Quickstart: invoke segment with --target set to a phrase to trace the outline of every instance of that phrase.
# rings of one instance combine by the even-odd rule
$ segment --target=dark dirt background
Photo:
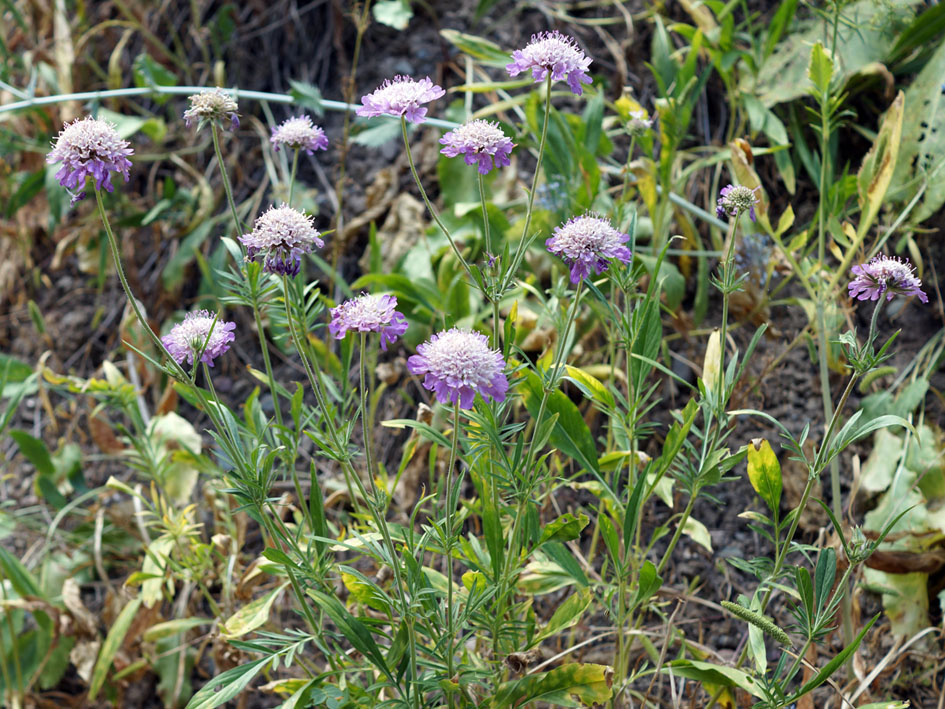
[[[394,74],[427,75],[446,87],[463,82],[463,62],[437,32],[443,27],[472,32],[510,48],[522,46],[533,32],[556,27],[575,35],[595,61],[593,69],[610,81],[607,98],[616,98],[625,83],[646,107],[655,92],[647,67],[651,27],[642,17],[642,1],[623,5],[636,21],[603,29],[562,24],[553,17],[554,3],[498,3],[481,22],[474,21],[474,1],[414,3],[415,17],[403,33],[373,23],[365,35],[356,81],[355,100]],[[44,356],[53,370],[91,376],[105,359],[125,359],[118,336],[124,297],[112,274],[101,284],[80,269],[75,252],[56,259],[56,249],[73,229],[96,229],[94,206],[87,200],[52,234],[45,229],[41,204],[16,217],[30,239],[21,246],[20,279],[0,303],[0,349],[32,363]],[[318,85],[326,98],[342,98],[355,35],[346,2],[243,1],[236,9],[234,37],[220,48],[227,84],[264,91],[288,91],[290,78]],[[693,515],[710,529],[715,555],[683,537],[665,585],[666,610],[689,637],[731,659],[744,641],[744,625],[721,611],[718,601],[752,591],[755,582],[723,561],[727,557],[750,558],[770,552],[765,541],[750,531],[738,513],[758,506],[741,466],[730,480],[711,489],[717,501],[700,500]],[[746,392],[740,406],[764,409],[797,434],[809,421],[813,433],[824,428],[817,371],[802,341],[775,368],[767,368],[807,324],[799,307],[771,307],[770,323],[781,335],[764,339],[752,360],[750,380],[762,376],[758,387]],[[344,219],[350,223],[372,208],[382,223],[393,194],[415,191],[396,142],[378,150],[352,145],[348,156]],[[180,293],[164,293],[160,276],[174,249],[157,229],[125,233],[126,262],[132,285],[156,326],[197,298],[199,274],[193,267]],[[915,707],[940,707],[942,652],[934,647],[931,652],[904,657],[877,679],[875,699],[909,698]],[[53,446],[61,438],[78,441],[86,452],[96,454],[83,404],[52,396],[51,410],[35,397],[24,401],[14,426],[41,435]],[[329,112],[319,121],[334,142],[328,152],[300,163],[299,180],[318,189],[319,228],[331,229],[343,115]],[[249,197],[264,178],[259,143],[252,134],[253,118],[264,119],[256,104],[242,103],[243,129],[225,144],[238,199]],[[198,83],[212,84],[212,66],[200,61],[207,32],[185,31],[190,20],[188,2],[167,2],[146,12],[141,19],[158,36],[176,26]],[[884,334],[901,327],[898,361],[905,361],[942,326],[941,300],[931,294],[932,306],[907,305],[895,318],[883,317]],[[252,390],[244,366],[262,367],[248,340],[218,364],[215,382],[222,394],[237,402]],[[32,487],[32,471],[7,440],[2,451],[9,463],[0,496],[24,508],[39,504]],[[725,131],[722,92],[710,84],[692,125],[710,127],[697,140],[717,144]],[[347,232],[339,268],[350,282],[360,274],[358,263],[367,242],[367,228]],[[864,645],[859,657],[866,671],[891,647],[890,637],[879,625]],[[756,420],[741,420],[730,440],[735,448],[758,436],[776,441],[776,431]],[[159,707],[150,678],[129,686],[122,706]],[[101,484],[112,474],[128,477],[125,466],[99,457],[85,472],[90,486]],[[81,706],[81,682],[68,674],[49,706]],[[704,337],[683,337],[674,341],[672,350],[689,362],[702,362]],[[813,513],[800,525],[804,542],[826,542],[825,519]],[[192,161],[197,167],[209,164],[213,152],[206,142],[180,131],[180,146],[203,145]],[[106,30],[87,51],[101,63],[120,35]],[[803,484],[802,473],[785,466],[786,502],[798,499]],[[380,418],[413,416],[393,394],[383,403]],[[45,318],[48,336],[38,336],[25,306],[33,298]],[[300,379],[303,375],[292,359],[276,357],[277,378]],[[610,646],[590,645],[573,659],[608,662]],[[841,463],[845,487],[849,485],[852,454],[866,458],[868,440],[854,447]],[[150,195],[143,171],[136,170],[124,193]],[[931,241],[925,257],[945,272],[944,247]],[[732,331],[732,340],[743,351],[755,326],[746,323]],[[858,595],[862,619],[881,608],[877,596]],[[862,331],[868,327],[869,308],[848,309],[848,318]],[[659,501],[648,508],[646,522],[655,527],[669,515]],[[706,185],[695,181],[686,197],[706,208]],[[89,3],[90,12],[105,20],[116,12],[110,2]],[[574,11],[577,17],[615,16],[616,10],[608,6]],[[148,182],[179,171],[164,160],[153,166]],[[380,172],[393,164],[395,185],[377,188]],[[557,499],[563,511],[587,502],[576,495]],[[234,312],[240,331],[251,332],[251,314]],[[748,9],[769,14],[777,2],[747,2]],[[662,394],[674,406],[686,399],[665,384]],[[704,328],[719,322],[719,302],[713,301]],[[793,201],[799,220],[805,219],[803,187]],[[32,543],[26,534],[10,541],[21,554]],[[603,617],[588,619],[584,631],[590,634],[608,621]],[[277,121],[293,113],[288,107],[272,106]],[[409,353],[396,347],[386,359],[395,363]],[[667,11],[684,21],[688,16],[673,2]],[[944,421],[940,403],[933,402],[929,415]],[[785,624],[791,621],[784,606],[772,609]],[[844,380],[834,374],[830,386],[838,395]],[[538,606],[551,612],[558,599],[552,596]],[[184,99],[171,99],[172,113],[183,111]],[[696,375],[685,364],[676,370],[689,379]],[[842,645],[836,634],[827,640],[834,652]],[[931,384],[940,392],[944,383],[939,372]],[[133,197],[135,205],[147,210],[146,197]],[[217,181],[218,210],[226,207]],[[54,107],[49,109],[51,124],[60,120]],[[129,57],[147,47],[129,45]],[[528,159],[523,160],[522,180],[528,178]],[[248,706],[269,705],[254,696]],[[417,397],[416,383],[403,382]],[[211,2],[204,17],[219,7]],[[859,522],[865,508],[857,504]],[[859,394],[848,405],[854,411]],[[97,593],[89,590],[91,607]]]

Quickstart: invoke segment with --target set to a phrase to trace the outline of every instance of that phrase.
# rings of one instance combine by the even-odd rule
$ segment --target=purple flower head
[[[587,214],[572,219],[555,229],[552,237],[546,240],[546,247],[548,251],[561,257],[571,268],[570,279],[573,284],[577,284],[594,270],[597,275],[608,269],[609,259],[616,258],[626,264],[631,260],[632,256],[630,249],[623,245],[629,240],[629,236],[618,231],[605,219],[598,215]]]
[[[270,141],[276,152],[283,146],[293,150],[298,149],[305,150],[308,155],[313,155],[315,150],[326,150],[330,143],[323,129],[313,124],[311,118],[306,115],[291,117],[272,130]]]
[[[348,331],[369,332],[376,332],[381,334],[381,349],[386,352],[388,344],[392,344],[407,331],[408,323],[404,316],[395,310],[397,303],[396,297],[388,295],[363,294],[355,298],[346,301],[331,310],[332,319],[329,324],[329,331],[337,339],[343,339]]]
[[[552,81],[566,80],[572,92],[577,95],[583,94],[582,84],[592,84],[592,79],[586,72],[592,60],[584,55],[574,39],[555,30],[551,32],[542,32],[533,36],[524,49],[514,51],[512,55],[513,61],[505,66],[511,78],[530,69],[535,82],[544,80],[550,70]]]
[[[59,183],[71,193],[73,204],[84,197],[82,190],[88,177],[95,178],[95,189],[113,191],[111,172],[121,173],[128,182],[131,163],[127,156],[134,154],[128,142],[120,138],[113,125],[103,120],[88,117],[65,124],[46,159],[49,164],[62,162],[62,166],[55,176]]]
[[[423,387],[434,392],[438,400],[443,404],[456,403],[463,409],[471,408],[477,391],[484,397],[491,396],[498,402],[504,401],[509,384],[504,371],[505,362],[500,351],[490,349],[486,336],[477,332],[455,328],[432,335],[428,341],[418,346],[417,354],[408,358],[407,365],[409,373],[417,375],[424,374]]]
[[[223,121],[229,121],[231,130],[235,131],[239,128],[238,107],[237,103],[229,93],[220,88],[202,91],[189,97],[190,108],[184,112],[183,117],[188,128],[192,128],[195,121],[200,128],[206,122],[215,121],[225,125]]]
[[[391,80],[387,80],[373,92],[362,97],[362,106],[357,108],[357,115],[365,117],[374,117],[385,115],[397,117],[404,116],[407,121],[418,124],[425,122],[427,109],[421,105],[442,97],[446,92],[439,86],[434,84],[428,76],[418,81],[402,75],[397,75]]]
[[[510,166],[509,154],[515,146],[499,127],[497,123],[479,119],[471,121],[445,134],[439,142],[445,146],[440,152],[449,157],[455,157],[462,154],[467,165],[478,164],[479,173],[485,175],[494,167]]]
[[[182,321],[174,326],[161,340],[171,356],[181,365],[186,361],[193,365],[196,355],[202,352],[199,360],[212,367],[214,359],[226,352],[235,338],[234,330],[236,326],[234,322],[227,322],[217,319],[205,309],[188,313]]]
[[[301,254],[312,252],[315,246],[322,248],[324,243],[314,226],[312,217],[284,204],[277,208],[273,206],[256,220],[252,232],[239,237],[240,242],[247,248],[247,256],[248,260],[263,261],[265,271],[279,275],[297,276],[301,267]]]
[[[755,221],[756,217],[754,208],[758,201],[757,192],[761,186],[751,189],[741,185],[735,186],[730,184],[720,190],[716,212],[719,219],[724,219],[728,216],[735,217],[748,210],[751,221]]]
[[[855,276],[848,285],[849,297],[861,300],[877,300],[885,294],[887,302],[899,294],[905,297],[916,296],[923,303],[928,303],[928,297],[921,289],[921,280],[915,276],[912,265],[907,261],[903,262],[897,257],[878,255],[866,263],[853,266],[850,272]]]

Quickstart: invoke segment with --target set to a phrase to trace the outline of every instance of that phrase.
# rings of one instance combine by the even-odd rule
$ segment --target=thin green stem
[[[299,148],[295,148],[292,161],[289,186],[288,204],[291,208],[292,204],[299,156]]]
[[[449,242],[454,253],[473,283],[477,282],[473,275],[470,267],[460,251],[451,233],[442,221],[437,211],[431,202],[428,196],[417,171],[410,147],[408,135],[406,118],[402,115],[401,122],[402,134],[409,166],[412,175],[424,202],[430,214],[434,221],[444,234]]]
[[[539,144],[537,160],[530,191],[528,195],[528,199],[522,235],[511,263],[504,275],[498,290],[498,294],[504,293],[512,279],[524,254],[524,250],[528,240],[528,232],[532,216],[534,199],[537,189],[546,142],[551,106],[551,96],[552,72],[548,72],[545,84],[545,102],[542,129],[539,139]]]
[[[283,422],[279,398],[276,385],[263,324],[259,307],[258,302],[254,299],[252,304],[254,317],[262,354],[267,381],[272,397],[275,417],[278,425],[282,426]]]
[[[242,234],[243,230],[237,211],[230,182],[223,157],[219,139],[218,128],[216,121],[210,121],[211,132],[215,153],[221,173],[224,189],[236,230],[236,236]]]
[[[459,400],[454,403],[453,412],[453,426],[449,462],[447,470],[445,514],[446,524],[445,550],[447,566],[447,679],[452,683],[454,675],[454,656],[453,649],[456,643],[455,632],[455,622],[453,604],[454,567],[452,554],[454,535],[454,522],[453,518],[454,508],[459,496],[459,485],[462,477],[457,478],[455,496],[453,486],[453,472],[456,462],[460,424],[459,417]],[[448,703],[449,707],[454,707],[453,692],[448,694]]]

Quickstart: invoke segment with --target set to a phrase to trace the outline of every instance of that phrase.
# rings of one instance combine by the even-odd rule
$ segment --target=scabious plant
[[[189,312],[182,321],[174,326],[161,340],[165,348],[178,364],[183,365],[185,361],[192,364],[198,356],[200,361],[213,368],[215,359],[225,353],[235,339],[235,323],[218,320],[207,310]]]
[[[424,105],[445,95],[445,91],[428,77],[418,81],[403,75],[397,75],[391,80],[387,80],[373,92],[362,97],[362,104],[356,111],[357,115],[364,117],[374,117],[385,115],[396,117],[405,117],[407,121],[419,124],[425,122],[427,109]]]
[[[587,214],[572,219],[554,229],[554,235],[545,241],[548,251],[562,258],[570,266],[570,279],[573,284],[578,284],[593,270],[597,275],[607,270],[611,259],[617,259],[626,265],[632,259],[632,252],[624,245],[629,239],[629,235],[620,232],[611,225],[609,221],[596,214]]]
[[[491,349],[486,336],[477,332],[454,327],[433,335],[417,348],[417,354],[408,358],[407,369],[413,375],[425,375],[423,386],[427,389],[433,391],[440,403],[458,403],[461,409],[471,409],[477,391],[485,398],[490,396],[497,402],[504,401],[509,384],[503,370],[505,362],[500,351]]]
[[[397,303],[396,297],[386,294],[364,294],[346,301],[331,310],[332,319],[329,324],[329,332],[337,339],[343,339],[349,331],[364,332],[375,332],[381,335],[381,350],[386,351],[388,344],[392,344],[407,331],[408,325],[406,318],[399,312],[395,310]]]
[[[239,129],[238,105],[232,96],[220,88],[211,89],[189,96],[190,106],[183,114],[184,121],[188,128],[192,128],[196,122],[199,129],[204,123],[211,122],[225,126],[227,122],[232,131]]]
[[[719,219],[723,219],[727,216],[736,217],[747,211],[752,221],[756,221],[755,206],[758,202],[757,192],[761,187],[751,189],[743,185],[735,186],[730,184],[720,190],[716,209],[716,213]]]
[[[307,114],[295,117],[291,117],[278,126],[272,129],[270,140],[274,150],[278,151],[283,147],[295,150],[303,150],[309,155],[313,155],[315,150],[326,150],[329,145],[329,141],[322,128],[313,124],[312,120]]]
[[[302,254],[311,253],[315,247],[322,248],[324,243],[314,225],[312,217],[282,203],[280,207],[273,206],[256,220],[252,232],[239,237],[239,241],[247,248],[247,259],[264,262],[264,270],[273,274],[295,276],[300,272]]]
[[[510,165],[510,154],[515,145],[503,132],[497,123],[479,119],[468,122],[446,134],[438,141],[445,146],[440,152],[448,157],[455,157],[462,154],[467,165],[478,164],[478,172],[483,175],[488,174],[492,169]]]
[[[854,276],[848,285],[849,297],[861,300],[870,300],[875,301],[884,296],[888,302],[898,295],[905,297],[917,296],[922,303],[928,303],[928,297],[921,287],[921,280],[915,275],[913,267],[907,259],[904,263],[897,257],[878,255],[867,263],[859,264],[852,267],[851,272]]]
[[[89,176],[95,179],[95,189],[113,191],[111,172],[120,173],[128,182],[131,163],[128,157],[134,154],[128,142],[120,138],[113,124],[103,120],[87,117],[65,125],[55,142],[53,148],[46,158],[46,163],[53,164],[61,162],[62,166],[55,176],[60,185],[67,189],[72,196],[72,204],[84,198],[85,194],[82,188]]]
[[[573,38],[556,31],[542,32],[532,36],[531,41],[522,49],[514,51],[512,57],[513,61],[505,66],[511,78],[530,70],[536,82],[544,80],[550,71],[552,81],[566,80],[572,92],[580,96],[583,92],[582,84],[592,84],[592,78],[586,73],[591,61],[577,45]]]

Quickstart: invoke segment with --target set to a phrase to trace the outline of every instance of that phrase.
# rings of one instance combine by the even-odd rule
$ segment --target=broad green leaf
[[[213,709],[240,695],[243,691],[269,661],[269,656],[260,660],[225,671],[212,679],[195,694],[187,705],[185,709]]]
[[[451,29],[445,29],[440,31],[441,36],[461,51],[485,64],[502,68],[504,69],[511,59],[510,52],[503,50],[500,46],[489,40],[481,37]]]
[[[675,676],[680,676],[706,683],[730,687],[734,686],[742,689],[757,698],[764,698],[763,694],[750,675],[740,670],[733,668],[701,661],[685,660],[675,660],[664,666],[662,671]]]
[[[694,541],[711,553],[713,551],[710,534],[705,524],[691,516],[687,518],[683,528],[683,533],[690,537]]]
[[[495,709],[506,709],[510,707],[524,707],[533,702],[542,702],[559,706],[574,706],[574,701],[580,702],[580,706],[591,706],[607,702],[612,694],[610,683],[612,670],[609,666],[594,664],[581,664],[576,663],[565,665],[546,672],[532,674],[500,685],[489,706]]]
[[[808,68],[808,77],[811,81],[816,89],[817,95],[824,95],[828,92],[834,69],[834,62],[829,52],[823,46],[820,42],[817,42],[811,50]]]
[[[588,397],[608,407],[614,407],[614,398],[612,393],[604,386],[602,382],[584,369],[576,367],[570,365],[566,365],[567,378],[573,382]]]
[[[572,593],[564,602],[559,605],[545,626],[532,641],[533,646],[542,640],[576,624],[593,600],[593,596],[590,588],[583,588]]]
[[[945,182],[942,165],[945,160],[945,95],[941,90],[945,69],[945,40],[938,38],[939,44],[932,57],[906,90],[904,102],[908,109],[903,115],[899,156],[888,192],[889,200],[902,204],[908,203],[924,187],[925,191],[910,216],[911,223],[918,223],[935,214],[945,203]]]
[[[115,655],[122,644],[129,629],[142,603],[142,596],[137,596],[126,604],[114,622],[103,643],[94,667],[89,685],[89,691],[88,695],[89,701],[93,701],[100,690],[104,682]]]
[[[268,620],[271,608],[278,595],[287,587],[289,582],[286,582],[264,595],[241,607],[221,625],[221,636],[228,640],[240,637],[264,625]]]
[[[21,430],[11,430],[10,435],[17,444],[21,452],[36,468],[43,476],[55,476],[55,470],[50,453],[44,442]]]
[[[550,440],[553,446],[590,472],[598,473],[596,444],[588,426],[576,405],[559,389],[549,395],[546,405],[545,422],[557,414],[557,419],[552,430]],[[542,384],[540,378],[532,372],[525,372],[520,380],[523,385],[523,399],[531,417],[537,417],[542,397]]]
[[[576,516],[572,513],[566,513],[544,527],[536,547],[550,541],[564,542],[573,540],[579,538],[581,532],[587,525],[589,521],[588,517],[581,512]]]
[[[747,446],[747,466],[749,479],[753,488],[773,512],[778,509],[782,490],[782,475],[779,462],[767,440],[762,439],[759,445],[756,438]]]
[[[865,158],[857,175],[858,202],[861,212],[857,233],[859,237],[865,235],[872,224],[881,207],[894,174],[900,147],[904,113],[904,94],[900,91],[887,111],[878,134]]]
[[[45,599],[45,596],[28,569],[14,556],[2,546],[0,546],[0,569],[2,576],[10,581],[14,590],[20,597],[33,596]]]
[[[634,602],[634,606],[638,606],[645,602],[657,592],[661,586],[663,580],[659,575],[656,567],[650,560],[646,560],[640,570],[638,581],[638,587]]]
[[[400,30],[406,29],[413,14],[412,8],[407,0],[379,0],[372,6],[372,12],[375,19],[381,24]]]

